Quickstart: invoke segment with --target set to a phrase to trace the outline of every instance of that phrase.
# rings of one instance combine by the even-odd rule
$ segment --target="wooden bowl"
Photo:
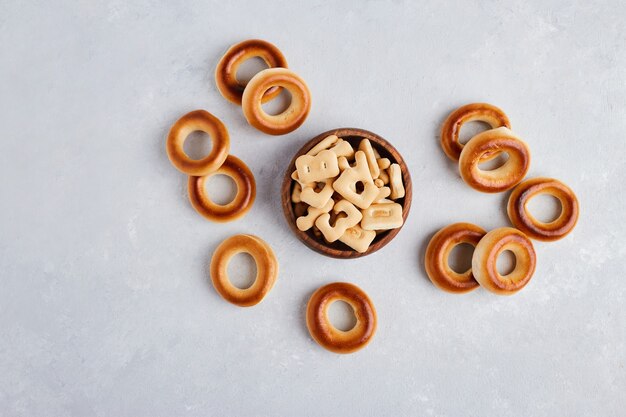
[[[412,185],[410,176],[407,166],[399,152],[388,142],[380,136],[365,130],[354,128],[342,128],[328,131],[317,136],[305,144],[294,156],[286,170],[281,190],[282,206],[285,217],[291,229],[306,246],[324,255],[335,258],[356,258],[372,254],[386,245],[397,235],[401,228],[393,229],[378,234],[365,253],[360,253],[339,241],[331,243],[326,242],[323,237],[316,237],[311,229],[304,232],[299,230],[296,225],[296,216],[294,212],[294,205],[291,201],[292,186],[294,182],[290,176],[295,169],[295,160],[300,156],[305,154],[319,142],[326,137],[333,134],[347,141],[357,150],[360,141],[365,138],[369,139],[372,145],[380,154],[384,158],[389,158],[392,164],[396,163],[400,164],[405,190],[405,198],[394,200],[403,206],[403,218],[405,223],[409,213],[412,199]]]

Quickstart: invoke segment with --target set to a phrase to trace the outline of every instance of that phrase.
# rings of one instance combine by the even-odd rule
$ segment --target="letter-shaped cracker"
[[[336,154],[329,150],[321,150],[316,156],[302,155],[296,159],[295,163],[300,183],[308,183],[322,181],[335,177],[340,173]]]
[[[302,188],[308,186],[313,187],[315,186],[315,182],[308,183],[304,183],[301,181],[300,181],[297,170],[295,171],[293,171],[291,175],[291,178],[298,183],[301,187]]]
[[[377,159],[377,164],[380,170],[388,169],[391,164],[389,159],[387,158],[381,158]]]
[[[338,165],[340,169],[340,171],[344,171],[346,169],[350,168],[350,165],[346,157],[344,156],[342,156],[338,158]]]
[[[321,208],[325,206],[325,205],[332,196],[334,192],[332,185],[332,179],[325,180],[325,184],[321,191],[316,192],[314,187],[304,187],[300,195],[300,199],[311,206],[317,208]]]
[[[362,210],[363,217],[361,223],[361,227],[366,230],[386,230],[401,227],[403,223],[402,210],[402,205],[395,203],[385,203],[379,204],[377,203],[372,205],[366,209]]]
[[[379,188],[379,191],[375,201],[379,201],[380,200],[385,199],[390,196],[391,191],[389,187],[384,186]]]
[[[333,210],[336,214],[342,212],[346,213],[347,217],[338,217],[333,227],[330,224],[330,214],[324,213],[319,216],[315,222],[315,224],[322,233],[327,241],[332,243],[340,238],[344,234],[347,229],[356,225],[362,220],[362,214],[353,204],[346,200],[341,200],[334,206]]]
[[[333,147],[328,149],[336,153],[337,157],[345,157],[348,159],[353,159],[355,151],[354,150],[350,143],[342,139],[340,139]]]
[[[344,234],[338,240],[349,246],[353,249],[360,253],[366,252],[369,246],[376,236],[376,231],[369,231],[362,229],[359,225],[355,225],[354,227],[348,228]]]
[[[391,192],[390,198],[394,200],[405,197],[405,190],[403,184],[401,171],[400,167],[396,162],[389,167],[389,173]]]
[[[307,152],[307,155],[314,156],[316,156],[320,151],[328,149],[336,143],[339,139],[336,135],[330,135],[325,138],[315,145],[312,149]]]
[[[359,145],[359,150],[365,153],[370,172],[372,178],[378,178],[380,172],[374,151],[369,140],[364,138]]]
[[[378,194],[378,188],[374,184],[370,173],[365,154],[362,150],[355,153],[356,165],[344,170],[339,177],[333,184],[333,188],[347,200],[361,209],[367,208],[376,198]],[[364,186],[363,192],[359,193],[356,190],[356,184],[361,181]]]
[[[320,215],[327,213],[332,209],[334,205],[334,200],[330,199],[323,208],[317,208],[309,206],[307,211],[307,215],[296,218],[296,225],[298,229],[302,231],[306,231],[310,229],[315,223],[315,222]]]

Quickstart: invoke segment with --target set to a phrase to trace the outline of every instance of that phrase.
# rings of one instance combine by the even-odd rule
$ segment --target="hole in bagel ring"
[[[207,219],[217,222],[229,222],[243,217],[250,209],[254,202],[256,194],[256,188],[254,176],[245,163],[233,155],[228,155],[225,162],[219,169],[204,176],[190,176],[188,180],[188,194],[190,202],[196,211]],[[218,174],[222,174],[231,177],[234,181],[237,188],[237,193],[234,199],[226,205],[219,205],[213,202],[206,193],[205,184],[209,177]]]
[[[256,39],[241,42],[230,47],[218,63],[215,73],[215,78],[218,89],[223,97],[235,104],[241,105],[243,93],[246,86],[236,78],[237,72],[242,63],[251,58],[256,57],[261,58],[266,64],[270,68],[280,67],[287,68],[287,62],[281,51],[275,46],[267,41]],[[262,97],[263,104],[279,95],[281,91],[280,87],[274,86],[267,90]]]
[[[177,169],[185,174],[196,176],[206,175],[218,169],[224,162],[228,155],[230,142],[228,132],[226,126],[216,117],[204,110],[196,110],[186,114],[174,123],[169,132],[166,144],[166,149],[168,157],[172,163]],[[206,133],[210,136],[212,143],[212,148],[210,153],[204,158],[197,160],[192,159],[184,152],[184,142],[188,135],[195,131],[202,131]]]
[[[274,285],[278,274],[279,266],[275,254],[269,245],[260,238],[252,235],[241,234],[232,236],[223,241],[216,249],[211,259],[210,272],[212,283],[217,292],[226,300],[233,304],[243,307],[253,306],[261,302]],[[241,289],[233,285],[229,279],[227,270],[230,260],[238,253],[247,253],[254,259],[257,269],[255,281],[249,288]]]
[[[377,323],[377,316],[373,303],[365,292],[353,284],[342,282],[335,282],[321,287],[314,292],[307,305],[306,321],[309,332],[315,341],[323,347],[336,353],[347,354],[360,350],[370,342],[376,331]],[[331,323],[328,316],[328,309],[333,302],[338,300],[344,301],[353,308],[356,319],[356,324],[350,331],[342,331],[334,327]]]
[[[573,191],[565,184],[555,179],[539,177],[527,180],[518,185],[510,195],[507,206],[507,213],[513,225],[531,238],[544,241],[553,241],[565,237],[576,225],[579,214],[579,206],[577,198]],[[527,204],[531,199],[540,194],[550,194],[561,202],[561,213],[555,220],[547,223],[537,220],[527,209]]]
[[[489,193],[501,192],[512,188],[524,178],[530,166],[530,151],[527,144],[505,127],[501,127],[483,132],[475,136],[464,146],[459,159],[459,169],[462,179],[470,186],[479,191]],[[479,168],[479,164],[494,158],[501,152],[507,152],[509,156],[503,165],[491,171],[484,171]]]
[[[475,225],[468,223],[456,223],[445,227],[438,231],[431,239],[428,245],[425,255],[425,267],[427,274],[434,285],[439,288],[445,291],[455,293],[465,293],[474,290],[480,285],[474,278],[471,268],[463,273],[458,273],[451,268],[448,261],[450,253],[459,244],[466,243],[476,247],[481,238],[486,234],[486,231]]]
[[[475,279],[479,282],[481,286],[494,293],[501,295],[510,295],[522,289],[531,280],[536,264],[536,255],[532,243],[528,237],[519,230],[508,227],[502,227],[489,232],[477,243],[472,259],[472,271]],[[508,249],[515,255],[515,269],[504,277],[497,271],[497,260],[500,254]]]
[[[293,131],[302,125],[306,119],[310,110],[311,102],[311,96],[307,85],[296,73],[284,68],[271,68],[259,72],[249,82],[244,91],[242,101],[242,109],[249,124],[262,132],[273,135],[282,135]],[[263,97],[266,91],[275,86],[287,89],[291,95],[291,102],[287,109],[276,115],[271,115],[265,112],[261,106]]]

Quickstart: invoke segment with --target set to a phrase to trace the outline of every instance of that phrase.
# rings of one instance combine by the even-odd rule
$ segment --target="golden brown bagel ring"
[[[195,175],[197,176],[206,175],[213,171],[217,170],[225,161],[229,151],[229,134],[224,124],[217,118],[207,111],[201,110],[197,110],[188,113],[180,118],[171,128],[166,143],[166,148],[168,156],[173,165],[180,171],[188,175]],[[188,135],[195,131],[202,131],[210,135],[212,142],[212,151],[205,157],[198,160],[194,160],[188,157],[183,148],[184,142]]]
[[[472,138],[464,147],[459,158],[459,168],[461,176],[465,182],[473,188],[481,192],[492,193],[504,191],[513,187],[525,177],[530,165],[530,152],[527,144],[505,127],[501,127],[480,133]],[[479,164],[496,157],[500,152],[507,152],[509,156],[507,160],[502,166],[490,171],[480,170]]]
[[[259,72],[249,82],[244,91],[242,99],[242,109],[249,124],[265,133],[273,135],[282,135],[293,131],[303,124],[310,110],[311,102],[310,92],[305,82],[296,73],[284,68],[271,68]],[[291,95],[291,102],[288,108],[280,114],[274,115],[267,114],[261,106],[263,97],[266,91],[275,86],[283,87],[288,90]]]
[[[256,188],[254,176],[248,167],[239,159],[232,155],[228,155],[223,165],[217,170],[205,176],[190,176],[188,182],[188,193],[190,202],[196,211],[207,219],[217,222],[229,222],[243,217],[250,209],[254,202],[256,194]],[[219,205],[213,202],[206,193],[205,186],[206,182],[212,175],[223,174],[232,178],[236,184],[237,188],[237,193],[234,200],[225,205]]]
[[[224,98],[236,104],[241,105],[243,92],[247,85],[237,80],[236,75],[241,64],[248,59],[254,57],[260,57],[270,68],[279,67],[287,68],[287,61],[279,49],[272,44],[266,41],[255,39],[244,41],[235,45],[231,46],[219,62],[216,68],[215,78],[218,89]],[[266,102],[276,97],[280,92],[280,87],[272,87],[266,91],[262,97],[262,102]]]
[[[463,243],[467,243],[475,247],[483,236],[486,234],[486,231],[475,225],[468,223],[456,223],[445,227],[440,230],[432,237],[427,248],[425,256],[425,267],[427,274],[434,285],[439,288],[445,291],[455,293],[463,293],[471,291],[475,289],[479,286],[478,282],[474,279],[471,268],[463,273],[458,273],[449,267],[448,258],[452,250],[458,245]]]
[[[523,182],[514,189],[509,198],[507,208],[508,215],[514,226],[531,238],[544,241],[553,241],[565,237],[576,225],[579,213],[579,204],[576,196],[570,188],[558,180],[549,178],[533,178]],[[539,194],[550,194],[559,200],[561,205],[561,213],[557,219],[548,223],[541,222],[529,213],[526,206],[530,199]]]
[[[479,282],[481,286],[492,292],[502,295],[510,295],[522,289],[530,280],[534,272],[536,264],[536,255],[532,243],[529,238],[517,229],[506,227],[491,230],[480,240],[475,249],[472,259],[472,271],[475,279]],[[510,250],[515,255],[516,263],[514,270],[504,277],[498,272],[496,264],[499,255],[506,250]]]
[[[467,122],[476,121],[484,122],[490,125],[492,129],[505,126],[510,129],[510,122],[506,114],[499,108],[490,104],[484,103],[473,103],[462,106],[451,113],[445,121],[441,130],[441,146],[448,157],[454,161],[458,160],[464,145],[459,142],[459,136],[462,125]]]
[[[323,347],[331,351],[344,354],[354,352],[366,346],[371,340],[375,333],[377,325],[377,316],[373,303],[365,292],[353,284],[342,282],[336,282],[321,287],[315,291],[308,302],[306,318],[309,331],[312,337]],[[357,321],[355,327],[348,331],[337,330],[330,322],[327,313],[328,307],[336,300],[341,300],[349,304],[353,309]]]
[[[244,307],[255,305],[262,301],[273,286],[277,278],[279,266],[275,254],[269,245],[258,237],[250,235],[234,235],[223,241],[216,249],[211,260],[210,272],[213,285],[218,293],[226,300],[236,305]],[[227,267],[232,257],[239,253],[247,253],[252,256],[256,264],[257,273],[254,283],[248,289],[241,289],[234,286],[230,281],[228,277]]]

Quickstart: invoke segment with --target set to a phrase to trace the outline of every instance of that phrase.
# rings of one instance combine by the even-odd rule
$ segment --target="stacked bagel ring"
[[[307,85],[301,77],[287,68],[287,62],[281,51],[275,46],[267,41],[252,39],[231,46],[218,63],[215,73],[215,78],[218,89],[224,98],[242,107],[244,115],[249,124],[262,132],[272,135],[282,135],[292,132],[302,125],[306,119],[310,110],[311,102],[311,95]],[[236,77],[237,71],[243,62],[254,57],[260,57],[269,68],[259,72],[247,83],[240,82]],[[291,95],[291,102],[287,109],[276,115],[266,114],[261,105],[278,96],[284,87]]]
[[[573,191],[560,181],[550,178],[535,178],[524,181],[530,165],[530,152],[527,144],[510,130],[511,125],[507,115],[500,109],[487,103],[474,103],[460,107],[449,115],[441,128],[441,145],[446,155],[451,159],[458,162],[462,179],[471,187],[481,192],[494,193],[505,191],[515,187],[508,200],[507,211],[510,220],[515,228],[503,227],[487,232],[478,226],[468,223],[455,223],[440,230],[431,238],[425,254],[425,269],[432,283],[442,290],[455,293],[465,293],[482,286],[494,293],[502,295],[513,294],[525,287],[531,279],[536,267],[536,255],[531,239],[553,241],[564,237],[575,227],[579,213],[578,201]],[[561,212],[557,219],[547,223],[539,221],[528,212],[527,203],[538,194],[548,194],[557,198],[561,205]],[[452,249],[463,242],[474,246],[471,268],[463,273],[457,273],[449,266],[448,259]],[[481,121],[490,125],[491,129],[474,136],[464,145],[459,142],[459,135],[462,125],[470,121]],[[514,254],[516,262],[513,271],[504,276],[498,272],[496,265],[499,255],[508,249]],[[508,153],[509,157],[503,165],[491,171],[480,170],[479,165],[496,157],[503,152]]]
[[[171,128],[166,141],[166,150],[171,163],[180,171],[188,176],[188,195],[190,202],[196,211],[207,219],[216,222],[228,222],[241,218],[252,208],[256,195],[256,186],[254,176],[246,164],[238,158],[229,154],[230,140],[227,128],[217,117],[204,110],[197,110],[188,113],[181,117]],[[219,205],[213,202],[206,192],[206,181],[215,174],[221,174],[231,177],[237,185],[237,193],[233,201],[225,205]],[[203,131],[209,135],[213,145],[210,153],[202,159],[196,160],[190,158],[185,152],[183,146],[188,135],[195,131]]]

